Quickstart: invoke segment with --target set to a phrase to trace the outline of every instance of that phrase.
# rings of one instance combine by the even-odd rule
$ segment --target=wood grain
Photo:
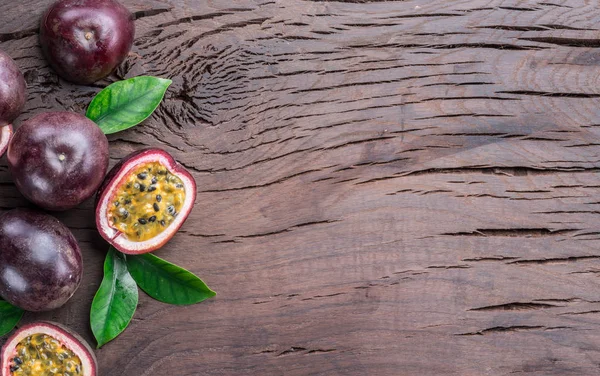
[[[75,86],[57,78],[41,57],[36,35],[37,21],[49,0],[0,3],[0,46],[18,61],[29,84],[29,100],[19,122],[45,110],[83,111],[94,94],[111,81],[148,73],[175,80],[162,107],[144,125],[110,137],[112,164],[134,149],[150,145],[165,148],[193,172],[199,186],[195,209],[180,233],[157,255],[193,270],[219,293],[216,299],[191,307],[170,307],[143,296],[133,324],[122,336],[97,352],[103,375],[597,375],[600,367],[600,190],[600,75],[599,3],[595,1],[552,0],[538,1],[473,0],[431,1],[172,0],[123,2],[136,14],[137,39],[130,57],[112,77],[91,87]],[[86,274],[78,293],[63,309],[45,314],[27,314],[24,320],[53,319],[73,327],[91,341],[87,311],[100,281],[105,245],[95,231],[91,201],[77,209],[56,215],[72,228],[84,251]],[[28,205],[12,185],[4,160],[0,160],[0,209]]]

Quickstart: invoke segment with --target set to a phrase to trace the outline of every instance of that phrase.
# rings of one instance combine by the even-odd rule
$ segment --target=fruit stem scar
[[[92,39],[93,35],[92,32],[86,32],[84,36],[87,41],[88,39],[88,41]]]
[[[66,158],[65,154],[61,153],[62,154],[59,154],[58,158],[60,161],[64,161]]]

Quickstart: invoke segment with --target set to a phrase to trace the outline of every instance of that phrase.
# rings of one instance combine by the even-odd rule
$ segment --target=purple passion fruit
[[[22,74],[18,67],[12,58],[0,50],[0,127],[10,124],[21,112],[24,106],[26,98],[26,83]]]
[[[3,155],[7,148],[13,133],[13,129],[11,124],[0,127],[0,157]]]
[[[83,267],[82,258],[78,244],[69,229],[52,216],[39,212],[23,209],[15,209],[0,215],[0,296],[10,303],[25,310],[32,311],[45,311],[55,309],[63,305],[72,297],[79,285],[82,277]]]
[[[44,375],[97,376],[97,362],[92,349],[81,337],[59,324],[41,321],[28,324],[21,327],[8,339],[2,349],[2,371],[1,376],[40,376]]]
[[[26,198],[42,208],[59,211],[75,207],[94,194],[102,182],[108,168],[109,152],[108,140],[96,124],[82,115],[70,112],[53,112],[41,114],[25,122],[18,128],[9,144],[7,156],[9,168],[17,188]]]
[[[174,160],[171,155],[160,149],[145,149],[133,153],[123,159],[110,171],[98,193],[96,208],[96,221],[99,232],[108,242],[121,252],[128,254],[141,254],[153,251],[161,247],[172,238],[187,218],[194,204],[196,196],[196,183],[191,174]]]
[[[80,84],[89,84],[107,76],[126,58],[133,44],[135,29],[133,16],[125,7],[115,0],[61,0],[54,3],[42,17],[40,29],[40,42],[43,51],[49,63],[60,76],[69,81]]]

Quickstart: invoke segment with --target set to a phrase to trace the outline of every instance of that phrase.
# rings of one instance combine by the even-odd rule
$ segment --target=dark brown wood
[[[192,307],[171,307],[142,296],[134,321],[123,335],[97,352],[103,375],[596,375],[600,370],[600,159],[599,2],[566,0],[345,1],[124,0],[137,17],[137,38],[132,54],[112,78],[93,87],[74,86],[58,79],[41,57],[36,34],[38,18],[49,0],[0,3],[0,47],[16,59],[29,83],[29,100],[20,121],[47,110],[84,111],[92,96],[110,81],[148,73],[175,80],[162,107],[144,125],[110,137],[112,163],[131,151],[148,145],[164,147],[193,172],[199,184],[196,208],[180,233],[158,255],[193,270],[220,294],[216,299]],[[78,209],[56,215],[72,228],[84,249],[86,276],[77,294],[63,309],[45,314],[27,314],[24,320],[53,319],[73,327],[91,341],[87,312],[100,280],[106,246],[95,230],[91,201]],[[4,159],[0,161],[0,209],[28,205],[11,183]]]

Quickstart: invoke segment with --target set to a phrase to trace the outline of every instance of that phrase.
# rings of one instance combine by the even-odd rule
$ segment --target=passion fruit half
[[[76,240],[68,228],[55,218],[47,214],[27,209],[13,209],[0,216],[0,296],[13,305],[29,311],[45,311],[55,309],[66,303],[76,291],[82,278],[83,270],[82,256]]]
[[[0,157],[4,154],[8,146],[8,145],[13,133],[13,129],[11,124],[1,127],[0,128]]]
[[[96,207],[96,221],[98,229],[103,238],[120,251],[127,254],[141,254],[153,251],[161,247],[174,236],[187,218],[194,204],[196,197],[196,183],[191,174],[164,150],[153,148],[134,152],[123,159],[111,170],[99,190]]]
[[[93,350],[80,336],[63,326],[52,322],[41,321],[28,324],[21,327],[10,337],[2,348],[1,370],[1,376],[25,376],[58,375],[81,376],[96,376],[98,372],[97,362]]]

